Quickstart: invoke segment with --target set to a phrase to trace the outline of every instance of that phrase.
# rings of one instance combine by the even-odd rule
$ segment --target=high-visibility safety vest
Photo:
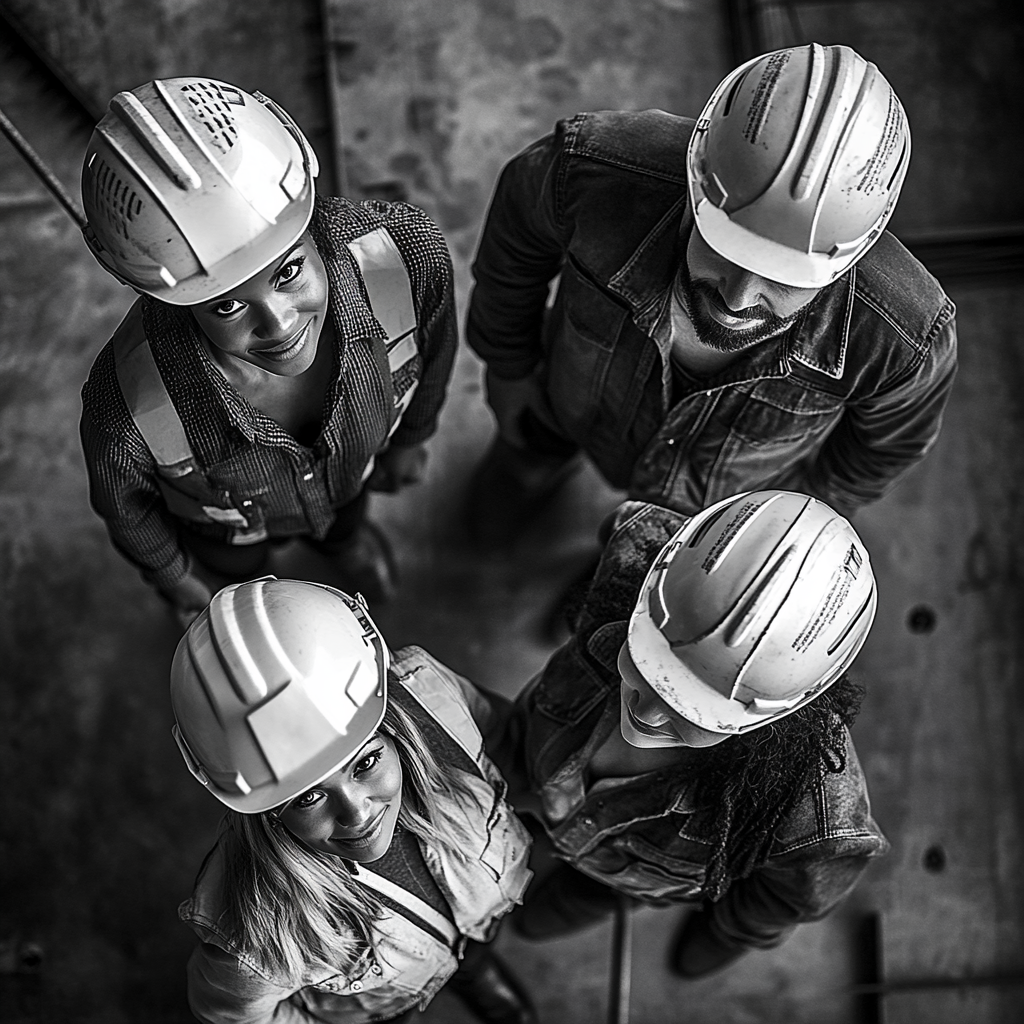
[[[112,338],[117,379],[130,414],[156,463],[159,485],[169,512],[180,518],[230,527],[232,544],[253,544],[268,537],[261,517],[254,516],[251,499],[237,500],[231,494],[212,485],[196,460],[179,417],[156,364],[143,328],[141,300],[134,305]],[[393,374],[418,355],[415,335],[417,324],[408,272],[391,234],[382,226],[347,243],[358,265],[374,317],[385,331],[387,340],[369,338],[376,364],[392,395],[393,403],[388,438],[394,433],[416,390],[416,381],[399,397],[394,393]],[[373,458],[364,471],[364,481],[373,469]]]

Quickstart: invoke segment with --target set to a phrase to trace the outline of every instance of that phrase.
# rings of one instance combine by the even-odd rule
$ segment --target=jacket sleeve
[[[866,868],[872,853],[849,854],[829,860],[785,866],[769,864],[757,870],[748,877],[732,884],[722,899],[711,905],[711,927],[713,934],[727,945],[738,947],[770,948],[782,942],[796,925],[820,919],[826,915],[850,893]]]
[[[564,128],[561,122],[555,133],[535,143],[509,163],[500,175],[486,221],[473,268],[475,283],[471,296],[467,324],[467,339],[472,349],[481,357],[496,376],[509,380],[528,377],[542,357],[541,328],[550,282],[559,271],[568,240],[559,216],[557,191],[563,159]]]
[[[419,350],[423,361],[423,370],[417,389],[392,439],[393,444],[401,446],[420,444],[435,433],[439,412],[444,402],[457,348],[458,334],[451,259],[444,239],[436,225],[421,210],[402,204],[401,209],[410,219],[401,237],[411,239],[404,254],[410,269],[417,317]]]
[[[889,845],[871,814],[866,782],[850,736],[847,732],[847,758],[844,772],[827,775],[804,796],[777,831],[772,851],[766,862],[745,878],[734,882],[721,899],[711,906],[711,929],[726,944],[767,948],[778,944],[795,925],[824,917],[851,892],[870,860],[887,852]]]
[[[948,301],[940,314],[925,357],[911,372],[884,389],[849,405],[813,463],[803,468],[804,479],[785,484],[799,490],[807,490],[843,512],[850,512],[881,497],[902,474],[924,457],[939,435],[944,410],[956,374],[956,330],[952,304]]]
[[[294,990],[275,985],[247,967],[232,954],[211,943],[203,942],[194,951],[189,960],[187,970],[189,1006],[195,1017],[204,1024],[319,1024],[319,1020],[290,999]]]
[[[120,393],[112,394],[111,367],[105,387],[101,387],[91,378],[83,391],[83,409],[80,430],[88,477],[92,507],[104,521],[114,547],[142,572],[143,578],[160,590],[168,590],[188,573],[190,562],[178,539],[177,530],[155,481],[152,461],[132,426],[125,422],[119,431],[100,421],[103,409],[115,400],[121,402]],[[106,399],[96,396],[101,391]]]

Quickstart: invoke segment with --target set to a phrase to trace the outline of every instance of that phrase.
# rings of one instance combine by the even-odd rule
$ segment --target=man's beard
[[[726,306],[716,288],[703,280],[691,281],[684,259],[674,285],[690,317],[699,341],[709,348],[726,353],[736,353],[786,331],[796,319],[796,314],[787,318],[779,317],[763,306],[755,306],[734,312]],[[734,319],[750,321],[750,327],[729,328],[715,321],[707,311],[708,304]]]

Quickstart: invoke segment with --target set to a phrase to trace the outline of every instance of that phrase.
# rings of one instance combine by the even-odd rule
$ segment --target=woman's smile
[[[272,346],[253,350],[255,354],[262,358],[276,362],[285,362],[299,355],[308,340],[311,326],[313,322],[312,318],[307,320],[304,326],[283,341]]]

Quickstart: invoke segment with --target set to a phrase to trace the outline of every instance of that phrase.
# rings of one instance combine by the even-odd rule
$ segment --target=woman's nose
[[[261,340],[276,341],[283,341],[293,333],[298,325],[298,312],[287,295],[274,295],[262,302],[259,307],[259,324],[257,332]]]
[[[667,721],[669,717],[660,701],[655,696],[638,692],[632,710],[634,717],[645,724],[654,727],[662,725]]]
[[[357,832],[372,818],[372,811],[367,800],[363,799],[361,794],[343,789],[338,789],[332,796],[332,810],[337,824],[346,829]]]

